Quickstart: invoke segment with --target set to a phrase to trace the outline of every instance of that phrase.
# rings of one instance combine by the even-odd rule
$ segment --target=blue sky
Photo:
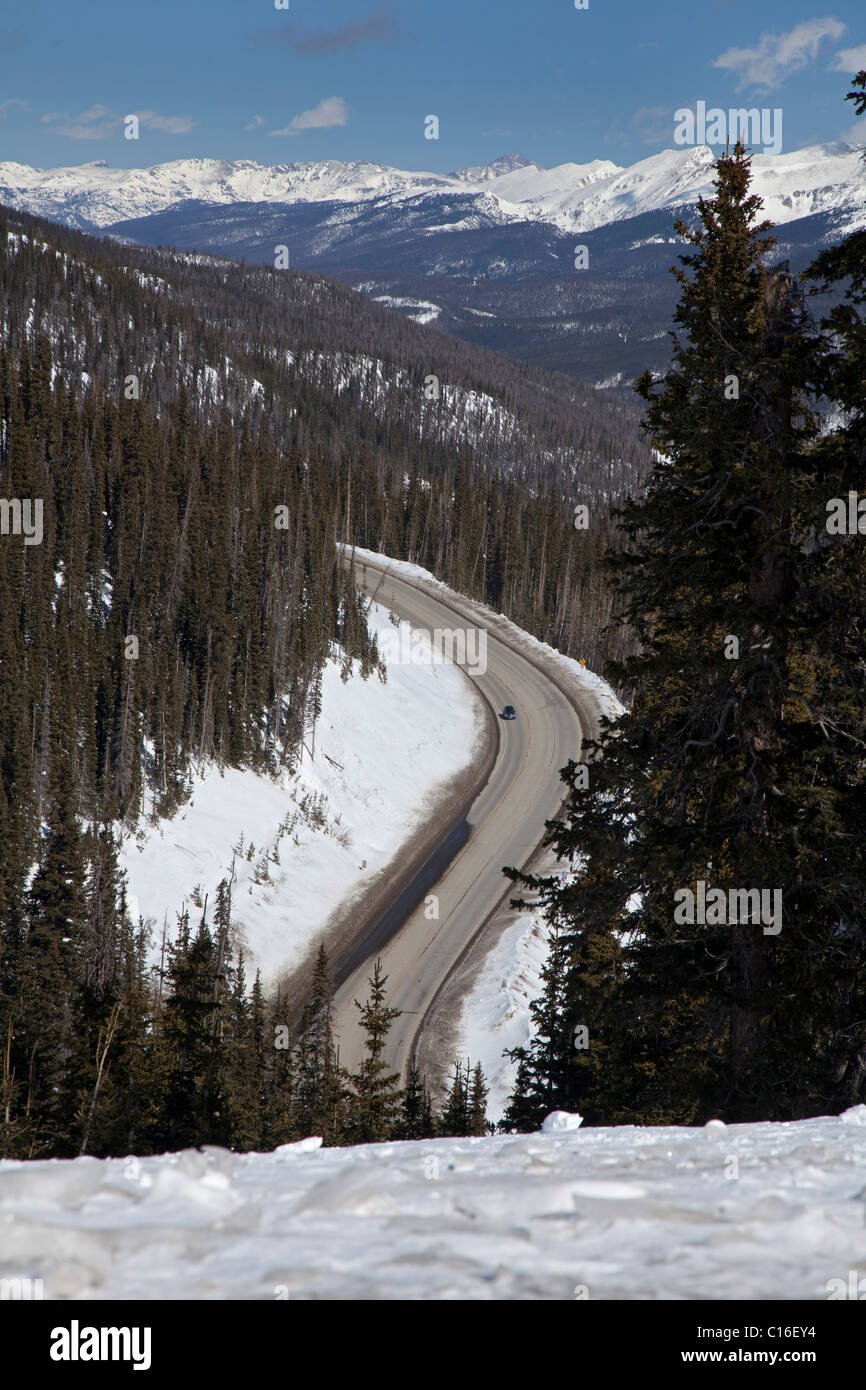
[[[17,0],[0,23],[0,159],[49,167],[101,160],[124,168],[200,156],[261,161],[359,159],[442,173],[516,151],[547,165],[602,157],[626,165],[673,144],[674,111],[702,99],[710,105],[782,108],[785,151],[852,133],[853,111],[843,100],[850,73],[866,66],[866,7],[863,0],[842,0],[827,9],[811,0],[658,0],[590,0],[586,11],[565,0],[290,0],[288,9],[276,9],[274,0],[147,0],[142,4],[79,0],[66,7],[50,0]],[[124,139],[122,118],[140,115],[140,139]],[[439,117],[439,140],[424,139],[426,116]],[[866,141],[863,121],[853,136]]]

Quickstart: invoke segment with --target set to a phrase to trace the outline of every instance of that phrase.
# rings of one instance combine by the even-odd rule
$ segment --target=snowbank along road
[[[545,670],[542,659],[533,659],[503,632],[479,616],[479,607],[446,591],[440,594],[386,566],[356,560],[359,583],[382,605],[418,630],[450,630],[481,625],[487,631],[486,670],[473,674],[468,666],[464,671],[492,710],[499,743],[492,772],[461,823],[442,826],[443,871],[434,885],[400,885],[399,895],[413,906],[402,920],[393,916],[366,935],[367,954],[339,984],[334,997],[334,1020],[342,1063],[354,1071],[364,1055],[355,999],[367,1000],[367,979],[377,955],[381,957],[390,1005],[402,1011],[392,1026],[386,1060],[395,1071],[405,1074],[430,1009],[443,986],[488,918],[515,889],[502,873],[504,865],[525,868],[545,834],[545,822],[560,813],[565,789],[559,771],[571,759],[580,759],[583,737],[596,737],[600,708],[591,692],[570,688],[566,674]],[[507,722],[498,716],[510,703],[518,717]]]

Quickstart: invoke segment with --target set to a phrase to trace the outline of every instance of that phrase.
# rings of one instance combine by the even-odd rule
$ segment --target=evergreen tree
[[[265,1114],[263,1144],[266,1150],[305,1136],[298,1134],[294,1124],[294,1075],[291,1046],[291,1023],[284,998],[278,989],[269,1009],[266,1009],[267,1021],[264,1050],[266,1064],[265,1077]]]
[[[18,1039],[18,1075],[28,1074],[26,1107],[36,1114],[43,1139],[55,1153],[73,1154],[72,1117],[75,1101],[69,1066],[73,1054],[77,1003],[87,916],[85,885],[87,871],[85,849],[76,814],[75,798],[68,778],[61,772],[49,815],[40,862],[29,893],[29,927],[23,949],[19,1020],[14,1036]]]
[[[401,1139],[408,1140],[432,1138],[436,1132],[429,1090],[413,1056],[407,1074],[397,1135]]]
[[[390,1138],[397,1121],[401,1098],[399,1074],[390,1072],[384,1059],[385,1046],[392,1025],[402,1012],[385,1004],[387,977],[382,974],[381,963],[377,958],[369,983],[370,993],[365,1005],[355,1000],[365,1037],[365,1056],[357,1073],[351,1077],[354,1092],[349,1130],[349,1142],[358,1143],[378,1142]]]
[[[159,1068],[163,1085],[163,1100],[157,1111],[156,1148],[174,1149],[226,1141],[220,1081],[222,1070],[222,1042],[219,1029],[220,1007],[218,960],[213,938],[203,916],[195,937],[190,939],[188,913],[180,915],[177,940],[169,946],[168,993],[158,1023]]]
[[[312,980],[311,997],[304,1009],[300,1034],[294,1053],[293,1065],[294,1095],[292,1127],[298,1137],[320,1135],[326,1144],[338,1143],[344,1121],[345,1081],[343,1069],[339,1065],[333,1038],[330,970],[325,945],[320,943]]]
[[[484,1136],[488,1131],[488,1124],[486,1116],[486,1104],[489,1093],[481,1064],[477,1063],[472,1072],[472,1079],[469,1086],[467,1101],[467,1128],[470,1136]]]
[[[112,1153],[112,1144],[121,1142],[130,1125],[137,1130],[142,1119],[136,1112],[136,1101],[141,1099],[140,1055],[145,1041],[147,1006],[143,951],[136,951],[126,905],[125,880],[118,863],[118,842],[111,827],[103,824],[88,835],[89,867],[86,892],[87,914],[77,965],[77,979],[71,1049],[65,1078],[75,1106],[74,1130],[80,1137],[80,1153]]]
[[[120,1017],[108,1081],[110,1088],[110,1105],[108,1123],[103,1119],[98,1146],[91,1149],[103,1156],[146,1152],[154,1128],[153,1115],[154,1103],[160,1092],[155,1074],[154,1013],[149,963],[151,940],[149,928],[141,921],[135,929],[129,919],[124,891],[121,890],[120,915],[121,925],[120,958]]]
[[[439,1131],[441,1135],[451,1137],[461,1137],[468,1133],[469,1113],[468,1063],[465,1071],[460,1061],[455,1059],[454,1071],[439,1120]]]
[[[257,1148],[262,1144],[264,1123],[263,1004],[258,974],[251,996],[247,996],[243,953],[240,952],[228,994],[222,1050],[223,1055],[221,1089],[225,1099],[229,1147],[243,1152]]]
[[[850,1102],[863,1046],[859,984],[864,958],[863,853],[857,825],[863,790],[864,672],[848,654],[864,650],[863,610],[834,569],[832,549],[819,541],[827,489],[842,484],[832,444],[816,443],[820,427],[809,388],[823,350],[810,331],[797,287],[784,268],[767,268],[772,244],[750,189],[749,160],[740,146],[718,160],[715,198],[699,204],[700,226],[677,230],[695,248],[676,273],[682,289],[673,363],[662,383],[641,379],[652,440],[660,455],[643,498],[624,508],[622,523],[630,548],[617,562],[623,613],[641,639],[642,649],[618,674],[636,693],[632,708],[602,737],[603,762],[591,761],[589,790],[573,764],[565,773],[573,798],[552,843],[576,869],[574,884],[532,880],[565,930],[571,956],[567,994],[575,1023],[583,999],[594,992],[601,1019],[592,1120],[603,1114],[652,1122],[696,1122],[718,1112],[733,1120],[799,1117]],[[721,891],[732,912],[689,913],[703,883]],[[541,1066],[541,1081],[556,1094],[566,1061],[565,1045]],[[597,967],[623,944],[622,972],[604,984]],[[773,923],[757,917],[755,891],[772,903]],[[834,598],[845,618],[833,619]]]
[[[542,972],[543,991],[530,1007],[532,1038],[528,1045],[510,1050],[507,1054],[518,1066],[515,1089],[504,1116],[503,1127],[525,1131],[538,1129],[546,1116],[554,1109],[565,1109],[571,1061],[568,1032],[569,1006],[566,989],[569,947],[564,934],[555,930],[549,936],[547,957]]]

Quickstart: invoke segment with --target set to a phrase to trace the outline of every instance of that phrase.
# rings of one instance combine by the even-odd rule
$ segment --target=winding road
[[[436,997],[496,909],[515,892],[501,871],[505,865],[526,868],[543,838],[546,821],[559,814],[565,789],[559,771],[571,759],[580,759],[583,738],[597,736],[599,708],[593,695],[568,681],[567,671],[549,669],[477,616],[477,611],[449,592],[438,595],[383,562],[377,565],[366,559],[356,562],[356,579],[376,601],[418,629],[487,627],[487,670],[482,674],[464,673],[490,708],[498,735],[498,747],[491,773],[466,814],[443,826],[435,882],[429,868],[424,881],[396,885],[391,908],[368,934],[334,991],[334,1024],[342,1063],[354,1071],[363,1057],[363,1040],[354,999],[367,1000],[367,981],[377,954],[388,977],[388,1003],[403,1012],[392,1026],[385,1060],[404,1076]],[[518,718],[507,722],[498,717],[505,704],[514,705]],[[435,895],[439,917],[433,917],[429,896]]]

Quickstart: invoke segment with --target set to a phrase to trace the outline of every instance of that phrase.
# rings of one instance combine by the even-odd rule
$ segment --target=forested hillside
[[[7,342],[14,351],[27,333],[42,331],[51,339],[60,369],[89,371],[96,383],[115,392],[128,373],[138,375],[141,391],[160,409],[185,385],[205,410],[221,401],[286,442],[318,446],[336,457],[365,445],[426,474],[452,466],[455,450],[465,462],[538,488],[555,481],[578,501],[631,488],[650,458],[639,432],[638,404],[606,396],[560,375],[536,371],[505,357],[411,322],[345,287],[316,275],[167,250],[148,250],[91,237],[6,209],[18,266],[4,287]]]
[[[4,495],[0,555],[0,820],[5,852],[1,894],[0,1022],[5,1040],[2,1077],[6,1153],[118,1151],[207,1140],[256,1145],[307,1131],[309,1104],[291,1119],[268,1119],[271,1089],[285,1106],[294,1062],[307,1087],[333,1087],[326,1131],[336,1139],[397,1133],[401,1100],[391,1084],[379,1119],[359,1128],[358,1097],[321,1038],[308,1056],[308,1023],[294,1019],[289,1057],[261,1056],[262,1007],[231,951],[228,887],[212,931],[204,916],[196,934],[184,923],[157,982],[150,973],[146,932],[129,920],[117,858],[116,824],[135,824],[145,803],[168,815],[187,799],[192,768],[211,762],[271,769],[291,763],[319,706],[319,675],[330,653],[370,675],[379,659],[338,542],[358,543],[421,562],[567,649],[597,654],[609,604],[598,565],[611,536],[603,504],[639,479],[648,451],[637,439],[635,410],[423,330],[324,280],[165,252],[133,252],[14,215],[0,223],[0,470]],[[459,1077],[450,1128],[467,1124],[470,1088]],[[572,521],[580,497],[594,522],[578,531]],[[483,1124],[482,1079],[475,1079],[475,1125]],[[408,1108],[424,1101],[419,1080]]]
[[[333,536],[423,564],[462,592],[481,598],[538,636],[598,666],[632,648],[626,631],[604,631],[611,609],[598,562],[613,539],[607,504],[633,492],[649,467],[650,451],[639,434],[639,408],[420,327],[323,278],[203,257],[119,247],[10,211],[0,295],[6,345],[12,358],[44,336],[53,374],[91,399],[103,393],[120,406],[136,397],[160,419],[180,406],[201,428],[230,430],[239,449],[243,436],[306,460],[313,452],[327,479]],[[586,506],[586,527],[575,530],[574,508]]]

